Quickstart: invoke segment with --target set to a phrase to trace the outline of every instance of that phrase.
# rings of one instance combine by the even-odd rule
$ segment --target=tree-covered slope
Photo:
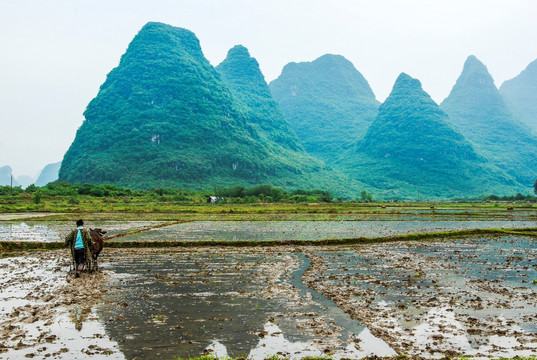
[[[273,96],[280,106],[285,117],[296,132],[299,140],[308,152],[330,163],[336,159],[341,153],[359,140],[364,134],[376,115],[379,104],[376,99],[368,83],[350,62],[342,56],[326,54],[312,62],[294,63],[287,64],[278,78],[270,83],[270,88]]]
[[[42,170],[38,176],[37,180],[35,181],[35,185],[40,187],[44,186],[49,183],[57,180],[59,171],[60,170],[61,162],[56,162],[58,163],[54,163],[46,165]]]
[[[300,144],[293,129],[289,125],[285,119],[277,103],[273,98],[269,88],[259,67],[257,60],[250,55],[247,49],[244,46],[238,45],[229,50],[228,54],[225,60],[216,67],[222,78],[233,94],[242,106],[242,111],[247,115],[247,119],[250,124],[258,129],[258,133],[262,134],[272,141],[284,151],[293,151],[304,152],[303,148]]]
[[[247,120],[249,115],[235,98],[218,73],[203,55],[197,38],[191,31],[159,23],[147,23],[133,39],[118,66],[110,72],[96,97],[90,102],[84,114],[85,119],[62,162],[59,178],[70,182],[109,183],[138,188],[172,186],[192,188],[269,183],[286,188],[302,188],[325,187],[337,179],[321,162],[304,161],[304,156],[298,152],[281,153],[280,148]]]
[[[448,97],[442,102],[441,107],[449,116],[450,120],[463,135],[475,146],[478,151],[503,170],[512,176],[520,183],[530,188],[537,177],[537,138],[530,134],[530,129],[521,123],[512,112],[495,86],[494,82],[487,69],[476,57],[470,56],[466,61],[462,72]]]
[[[537,134],[537,60],[535,60],[529,64],[526,69],[513,79],[505,81],[499,89],[502,96],[506,99],[509,106],[522,121],[533,130],[534,133]]]
[[[388,198],[438,198],[463,197],[480,195],[484,192],[505,193],[518,187],[516,183],[509,176],[494,168],[475,152],[471,144],[448,123],[448,117],[422,88],[420,82],[403,73],[398,78],[389,96],[379,109],[379,113],[363,138],[356,147],[342,156],[340,165],[356,178],[377,189],[381,196]]]

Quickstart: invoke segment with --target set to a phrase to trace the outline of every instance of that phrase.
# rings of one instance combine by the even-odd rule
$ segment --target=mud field
[[[406,354],[434,358],[457,355],[492,357],[536,354],[537,348],[537,247],[534,239],[519,237],[491,237],[441,241],[396,243],[349,247],[196,248],[192,249],[106,249],[101,260],[101,271],[74,279],[69,273],[69,251],[32,252],[22,256],[0,259],[0,359],[28,358],[79,359],[167,359],[196,356],[213,351],[219,356],[248,356],[254,360],[277,354],[294,358],[329,355],[335,359]]]
[[[352,317],[367,325],[373,334],[384,340],[400,354],[419,355],[425,357],[436,357],[461,355],[480,357],[506,357],[536,355],[537,348],[537,247],[534,239],[515,237],[482,238],[422,243],[377,244],[372,246],[320,251],[305,251],[312,262],[303,279],[306,284],[332,300]]]

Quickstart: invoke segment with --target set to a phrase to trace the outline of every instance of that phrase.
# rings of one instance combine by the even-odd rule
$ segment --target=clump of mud
[[[95,326],[96,320],[92,315],[92,308],[107,291],[104,285],[108,275],[102,272],[82,273],[80,278],[74,278],[74,274],[70,272],[70,251],[58,251],[32,252],[25,256],[11,257],[0,259],[0,339],[0,353],[9,357],[39,357],[72,358],[74,353],[76,358],[86,357],[80,353],[103,353],[112,354],[116,350],[100,347],[97,339],[103,335],[86,333],[96,330]],[[91,323],[88,329],[83,330],[85,322]]]
[[[311,263],[303,278],[306,284],[332,300],[354,318],[366,325],[374,335],[384,340],[400,354],[428,357],[457,356],[499,357],[526,356],[534,354],[537,350],[537,288],[531,280],[537,278],[537,248],[534,241],[522,238],[485,238],[460,240],[451,242],[405,243],[380,244],[345,248],[336,251],[332,248],[306,251]]]

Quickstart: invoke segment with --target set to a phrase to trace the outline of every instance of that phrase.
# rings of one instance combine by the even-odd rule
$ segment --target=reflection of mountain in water
[[[301,271],[299,259],[290,254],[279,254],[271,252],[227,251],[216,250],[211,253],[184,253],[178,252],[161,255],[150,251],[121,257],[117,262],[112,258],[108,266],[115,274],[111,279],[112,290],[106,296],[104,304],[98,310],[100,318],[105,320],[107,334],[120,344],[121,349],[127,358],[152,356],[157,349],[162,358],[177,356],[185,357],[201,355],[209,346],[225,355],[234,356],[249,354],[255,358],[264,359],[263,354],[274,354],[282,350],[292,353],[313,350],[303,355],[322,355],[320,349],[340,341],[342,334],[332,324],[331,309],[323,310],[321,305],[306,299],[312,299],[311,295],[296,292],[285,275],[297,268]],[[311,314],[316,314],[315,318],[323,323],[323,329],[333,332],[333,337],[317,335],[305,324],[312,319]],[[355,328],[344,331],[359,333],[363,328],[358,324]],[[366,332],[358,336],[367,336]]]

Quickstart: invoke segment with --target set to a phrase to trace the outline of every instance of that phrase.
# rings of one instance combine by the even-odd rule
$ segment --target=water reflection
[[[388,221],[236,221],[196,221],[155,229],[142,233],[120,238],[118,241],[149,240],[181,240],[185,241],[218,240],[228,241],[239,240],[305,240],[338,239],[360,237],[378,237],[411,233],[432,232],[484,228],[513,228],[536,227],[536,221],[430,221],[419,220],[411,221],[393,221]]]
[[[343,354],[356,339],[369,333],[357,322],[349,319],[343,324],[331,315],[341,312],[333,303],[313,301],[312,295],[292,285],[294,274],[303,272],[303,263],[296,254],[269,250],[230,250],[206,249],[199,252],[172,252],[165,254],[154,251],[135,251],[121,256],[115,255],[110,258],[109,267],[114,273],[111,283],[112,289],[98,310],[109,335],[118,342],[127,359],[138,357],[150,358],[179,356],[183,357],[196,356],[211,348],[222,354],[232,356],[249,355],[258,360],[282,351],[292,356],[322,355],[326,352]],[[369,350],[377,355],[394,353],[386,344],[370,335],[370,339],[385,346]]]
[[[63,241],[65,236],[74,228],[74,221],[43,222],[35,221],[19,222],[21,221],[6,221],[0,223],[0,241],[24,241],[47,242],[54,242]],[[150,226],[153,226],[160,223],[155,221],[125,222],[112,221],[104,222],[89,222],[85,225],[92,228],[102,228],[107,230],[108,236],[134,229],[139,229]]]
[[[361,319],[368,319],[368,325],[379,331],[386,331],[405,347],[400,350],[410,354],[430,357],[450,350],[469,355],[483,354],[496,357],[528,354],[537,347],[537,329],[534,325],[537,318],[537,288],[532,281],[537,278],[537,245],[533,238],[504,236],[496,238],[469,238],[443,242],[413,242],[371,245],[340,251],[322,251],[316,254],[317,272],[311,276],[316,289],[331,297],[345,299],[340,303],[347,310]]]

